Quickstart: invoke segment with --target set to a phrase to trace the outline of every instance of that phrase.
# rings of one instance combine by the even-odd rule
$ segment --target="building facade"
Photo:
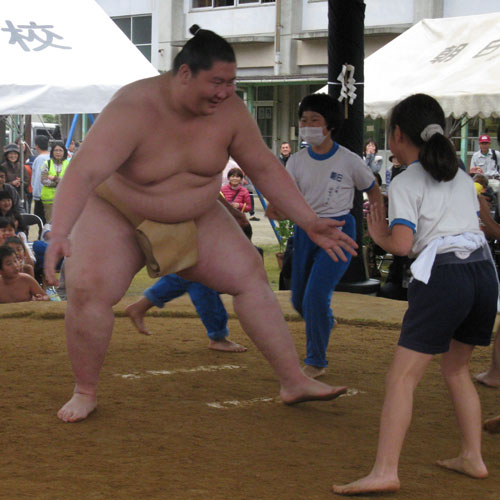
[[[256,119],[265,141],[276,153],[282,140],[297,146],[297,128],[296,110],[301,97],[321,87],[327,82],[328,66],[327,40],[328,36],[328,0],[96,0],[100,5],[159,71],[168,71],[175,55],[190,37],[189,28],[193,23],[214,31],[227,39],[234,47],[238,63],[237,89]],[[484,0],[479,4],[461,0],[365,0],[365,58],[422,19],[461,16],[499,11],[498,0]],[[384,127],[380,120],[365,120],[365,136],[374,137],[382,146],[384,142]],[[497,120],[474,120],[470,125],[471,134],[496,133]],[[473,139],[469,147],[475,147]]]

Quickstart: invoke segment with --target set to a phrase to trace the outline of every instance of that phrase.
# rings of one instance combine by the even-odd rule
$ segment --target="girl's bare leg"
[[[479,382],[490,387],[500,387],[500,324],[497,330],[493,350],[491,363],[488,371],[480,373],[475,376],[475,379]]]
[[[461,449],[458,457],[436,462],[440,466],[477,478],[484,478],[488,476],[488,472],[481,455],[481,409],[478,395],[470,376],[469,367],[469,361],[474,347],[452,340],[449,351],[443,355],[441,365],[442,372],[450,392],[461,434]]]
[[[367,476],[346,485],[333,485],[333,492],[342,495],[350,495],[397,491],[400,487],[398,475],[398,466],[400,454],[405,436],[411,420],[413,403],[413,392],[424,373],[433,355],[423,354],[398,346],[393,361],[386,379],[386,393],[382,410],[378,443],[378,448],[375,463],[371,471]]]

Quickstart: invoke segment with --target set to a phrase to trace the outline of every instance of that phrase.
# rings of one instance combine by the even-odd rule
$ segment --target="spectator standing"
[[[378,151],[378,147],[376,143],[373,139],[369,139],[365,144],[364,149],[364,154],[363,158],[366,164],[374,174],[378,173],[381,169],[383,160],[381,156],[376,155]]]
[[[64,174],[69,162],[67,158],[68,154],[66,147],[61,143],[57,143],[51,148],[50,157],[43,165],[41,171],[41,181],[42,185],[41,196],[41,200],[43,204],[46,222],[51,222],[52,214],[52,209],[55,197],[57,187]]]
[[[480,149],[473,154],[470,165],[469,172],[476,174],[480,173],[485,175],[489,179],[489,184],[496,193],[500,184],[500,174],[499,170],[500,152],[490,148],[491,142],[489,135],[484,134],[479,137],[479,145]]]
[[[1,165],[5,168],[6,174],[6,182],[15,188],[19,197],[25,199],[28,192],[29,178],[28,172],[20,163],[20,150],[18,144],[9,144],[5,147],[3,161]],[[21,196],[21,187],[22,168],[24,168],[24,177],[23,181],[24,189],[24,196]]]
[[[33,194],[34,206],[33,213],[42,219],[42,223],[46,223],[43,204],[41,200],[42,183],[41,180],[41,170],[44,163],[51,157],[48,149],[49,145],[49,138],[44,135],[38,135],[35,139],[35,148],[37,155],[32,164],[32,172],[31,183]]]
[[[282,164],[286,167],[287,162],[291,155],[291,147],[289,143],[284,141],[281,145],[279,158]]]
[[[249,212],[251,209],[251,198],[248,190],[241,185],[244,177],[243,171],[239,168],[233,168],[228,172],[227,176],[229,183],[221,187],[221,192],[227,201],[236,209],[243,212]]]

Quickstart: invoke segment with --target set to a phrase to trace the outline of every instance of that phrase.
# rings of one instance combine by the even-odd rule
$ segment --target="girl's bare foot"
[[[95,396],[92,396],[75,392],[70,400],[58,411],[57,415],[62,421],[72,423],[85,419],[88,415],[94,411],[97,405],[97,401]]]
[[[395,492],[400,489],[400,483],[398,478],[383,477],[370,474],[369,475],[354,482],[343,485],[333,485],[333,492],[339,495],[347,495],[345,496],[379,493],[386,493]]]
[[[435,463],[444,468],[463,474],[467,475],[471,477],[480,479],[488,477],[488,471],[482,459],[472,460],[460,456],[455,458],[443,460],[439,460]]]
[[[489,387],[493,387],[495,388],[500,386],[500,377],[492,375],[488,372],[484,372],[473,376],[476,381]]]
[[[485,430],[490,433],[500,433],[500,416],[499,416],[492,418],[485,421],[483,425],[484,430]]]
[[[226,338],[219,340],[215,341],[210,339],[208,348],[213,350],[227,352],[243,352],[248,351],[246,347],[239,344],[231,341]]]

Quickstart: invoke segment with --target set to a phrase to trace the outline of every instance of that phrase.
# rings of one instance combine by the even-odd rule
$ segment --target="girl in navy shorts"
[[[402,330],[395,355],[386,380],[386,394],[382,410],[377,454],[373,468],[368,476],[347,485],[332,487],[335,493],[348,495],[399,490],[400,484],[398,476],[398,462],[405,435],[412,416],[413,392],[434,354],[442,354],[441,368],[453,402],[461,435],[461,447],[457,457],[438,461],[437,465],[477,478],[486,478],[488,472],[481,455],[481,412],[479,399],[469,373],[469,362],[474,345],[488,345],[495,320],[498,291],[496,275],[478,219],[479,204],[473,183],[466,173],[458,169],[457,158],[452,143],[444,136],[445,118],[440,105],[430,96],[418,94],[409,97],[395,106],[390,119],[389,147],[402,164],[408,165],[408,169],[392,181],[389,190],[389,226],[382,206],[373,207],[368,219],[369,232],[376,243],[393,255],[408,255],[416,260],[412,267],[413,279],[408,288],[408,309],[403,320]]]

